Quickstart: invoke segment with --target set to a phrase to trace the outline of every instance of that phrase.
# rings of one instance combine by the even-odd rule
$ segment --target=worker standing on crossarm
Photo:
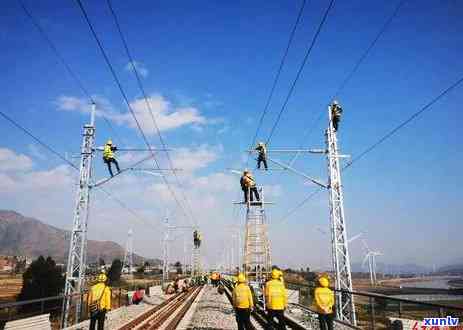
[[[285,321],[284,316],[284,312],[287,306],[287,293],[285,288],[283,284],[280,280],[280,271],[277,269],[273,269],[271,275],[272,279],[266,283],[265,288],[265,292],[266,306],[269,316],[270,321],[270,325],[272,329],[286,329]],[[275,321],[276,317],[278,321],[277,325]]]
[[[251,203],[254,199],[254,195],[256,197],[257,201],[260,201],[260,197],[258,192],[257,189],[255,181],[250,171],[246,170],[245,170],[241,179],[240,182],[242,185],[242,189],[244,185],[244,195],[245,203],[248,203],[250,198]]]
[[[98,330],[104,330],[104,324],[106,316],[106,312],[111,311],[111,292],[110,288],[106,285],[107,277],[103,272],[97,278],[98,283],[92,286],[89,291],[88,298],[88,309],[90,312],[90,330],[95,330],[96,324],[98,322]]]
[[[194,244],[195,248],[199,248],[201,244],[201,235],[198,230],[196,230],[193,232]]]
[[[263,163],[266,171],[268,170],[267,159],[267,151],[266,146],[263,142],[259,142],[255,150],[258,151],[257,165],[257,169],[261,169],[261,163]]]
[[[319,277],[318,281],[318,285],[314,292],[314,299],[315,305],[318,315],[320,326],[320,330],[333,330],[333,306],[335,301],[334,297],[334,293],[329,287],[330,282],[327,274],[324,274]]]
[[[335,131],[337,131],[339,126],[339,123],[341,119],[341,115],[343,111],[341,106],[340,106],[336,100],[334,100],[331,106],[331,114],[333,126]]]
[[[235,310],[236,319],[238,326],[238,330],[248,330],[253,329],[252,325],[250,321],[250,315],[254,306],[252,293],[246,281],[245,275],[243,273],[239,273],[237,280],[238,284],[234,287],[232,296],[233,298],[233,306]]]
[[[114,153],[117,149],[117,147],[113,145],[111,139],[109,139],[105,145],[103,151],[103,160],[107,166],[109,172],[112,178],[114,176],[111,165],[111,163],[114,163],[117,169],[118,173],[120,172],[119,164],[115,158]]]

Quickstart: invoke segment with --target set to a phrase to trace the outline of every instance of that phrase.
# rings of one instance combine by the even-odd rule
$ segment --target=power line
[[[342,172],[352,167],[353,164],[357,162],[380,145],[385,141],[391,137],[401,129],[417,118],[423,113],[428,110],[430,110],[433,105],[448,93],[460,85],[463,81],[463,76],[444,90],[416,112],[409,117],[394,128],[358,155],[352,159],[352,161],[343,167]],[[312,193],[305,199],[295,207],[288,212],[285,216],[283,216],[279,222],[282,222],[288,218],[292,214],[298,210],[322,190],[323,189],[319,189]]]
[[[13,119],[0,110],[0,115],[9,122],[15,127],[33,139],[37,143],[66,163],[75,170],[79,171],[78,167],[67,159],[59,152],[36,136],[29,130],[24,127]],[[131,209],[124,203],[119,199],[113,195],[108,191],[100,187],[98,188],[118,203],[122,207],[137,218],[145,222],[136,212]]]
[[[297,16],[296,22],[295,23],[290,34],[284,54],[281,60],[268,97],[267,99],[261,116],[254,136],[252,142],[251,148],[255,145],[258,134],[261,127],[264,119],[269,107],[272,98],[280,76],[286,60],[291,45],[296,31],[303,13],[304,8],[307,0],[303,0]],[[247,163],[249,162],[249,155],[248,153]]]
[[[34,140],[43,147],[56,156],[62,160],[74,169],[79,170],[78,167],[71,162],[58,152],[47,144],[45,143],[33,134],[27,129],[18,123],[13,119],[0,110],[0,115],[14,126],[23,132]]]
[[[137,68],[136,67],[135,62],[128,46],[126,39],[123,34],[122,29],[117,16],[113,7],[110,0],[107,1],[108,6],[113,17],[121,40],[124,46],[125,51],[127,56],[129,60],[132,65],[132,71],[134,72],[137,82],[138,86],[141,91],[154,126],[157,134],[162,145],[165,150],[166,148],[166,155],[171,169],[174,170],[174,165],[169,154],[168,149],[159,127],[155,118],[153,110],[149,101],[148,97]],[[174,176],[181,190],[182,195],[186,205],[195,223],[198,224],[185,193],[184,191],[185,189],[183,185],[180,181],[176,172],[173,171]]]
[[[92,103],[96,104],[96,101],[85,87],[82,81],[72,69],[61,54],[56,46],[34,16],[33,16],[31,11],[27,8],[22,0],[17,0],[26,15],[31,21],[34,26],[53,52],[58,59],[60,63],[64,66],[69,75],[74,81],[81,91],[90,101]],[[103,119],[108,126],[112,133],[113,133],[117,140],[122,141],[115,130],[113,126],[108,119],[103,113],[102,115]]]
[[[407,0],[400,0],[395,9],[389,17],[375,36],[375,37],[356,62],[352,69],[346,76],[331,99],[333,100],[337,98],[341,93],[357,71],[366,58],[390,25],[395,17],[396,17],[400,9]],[[309,137],[314,130],[318,125],[322,118],[324,113],[324,109],[321,109],[319,115],[304,135],[302,140],[304,141],[306,137]],[[297,156],[296,155],[291,159],[290,164],[294,161]],[[305,143],[301,142],[301,147]]]
[[[438,101],[444,96],[451,91],[460,85],[463,81],[463,77],[459,79],[443,91],[424,106],[404,121],[398,125],[385,135],[376,142],[366,149],[361,153],[352,159],[352,161],[345,166],[343,170],[348,168],[361,159],[367,154],[372,151],[385,141],[394,135],[398,131],[420,116],[423,113],[428,110]]]
[[[402,6],[407,0],[401,0],[398,4],[393,12],[386,21],[376,36],[356,63],[353,68],[343,81],[334,95],[333,99],[336,99],[343,90],[347,84],[351,79],[367,56],[368,56],[370,52],[384,33],[393,20],[397,15],[399,11]]]
[[[89,28],[107,65],[118,88],[130,112],[145,143],[148,147],[148,149],[152,149],[150,144],[131,106],[127,96],[124,91],[122,87],[121,83],[117,75],[97,34],[81,1],[82,0],[76,0],[80,9]],[[186,218],[188,217],[183,206],[178,199],[169,183],[164,175],[160,174],[169,191],[177,205],[179,206],[183,213]],[[157,160],[154,156],[154,152],[151,150],[156,167],[160,170],[160,166]]]
[[[291,96],[301,75],[310,54],[316,42],[329,13],[334,4],[334,0],[331,0],[326,10],[313,38],[309,47],[300,66],[295,78],[291,86],[274,124],[267,139],[266,144],[269,145],[271,139],[278,125],[282,115],[285,110]]]

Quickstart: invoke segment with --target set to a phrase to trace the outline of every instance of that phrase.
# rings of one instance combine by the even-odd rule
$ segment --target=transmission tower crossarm
[[[303,177],[313,183],[323,188],[327,188],[326,189],[329,187],[328,185],[323,183],[318,180],[311,177],[293,168],[292,167],[281,162],[267,157],[267,159],[271,162],[276,164],[298,175]]]

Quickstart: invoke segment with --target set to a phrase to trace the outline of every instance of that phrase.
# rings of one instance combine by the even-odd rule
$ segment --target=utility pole
[[[132,274],[133,268],[133,233],[132,229],[129,229],[128,234],[124,259],[123,263],[123,267],[127,267],[128,271],[128,274]]]
[[[352,292],[352,285],[351,270],[344,210],[343,203],[343,197],[339,159],[336,131],[333,124],[334,116],[342,111],[337,102],[333,102],[328,108],[329,124],[325,133],[326,139],[327,158],[329,178],[329,198],[331,231],[332,255],[333,268],[335,272],[335,288],[338,290],[344,290],[344,292],[337,292],[336,307],[337,317],[339,320],[348,322],[356,326],[356,317],[353,296],[346,291]]]
[[[65,282],[64,296],[62,308],[62,327],[66,327],[68,324],[71,304],[73,299],[73,295],[80,294],[83,288],[86,264],[87,224],[89,216],[90,186],[92,161],[95,142],[95,109],[96,105],[92,103],[90,124],[84,125],[83,134],[83,140],[81,150],[81,155],[79,183],[76,204],[74,213],[73,226],[70,239],[70,245],[67,262],[67,268]],[[76,300],[75,317],[76,322],[80,321],[81,307],[81,300],[79,296]]]
[[[165,229],[163,241],[163,264],[162,277],[162,281],[161,288],[164,288],[165,283],[168,281],[169,269],[169,235],[170,230],[168,217],[166,217],[164,222],[165,224]]]

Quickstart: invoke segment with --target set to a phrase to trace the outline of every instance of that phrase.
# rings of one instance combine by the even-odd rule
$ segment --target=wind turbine
[[[369,271],[370,275],[370,281],[372,286],[376,286],[377,282],[376,271],[376,256],[381,256],[382,254],[381,252],[377,251],[370,250],[365,240],[362,240],[362,242],[366,251],[366,254],[362,264],[362,267],[364,267],[367,260],[368,260]]]

